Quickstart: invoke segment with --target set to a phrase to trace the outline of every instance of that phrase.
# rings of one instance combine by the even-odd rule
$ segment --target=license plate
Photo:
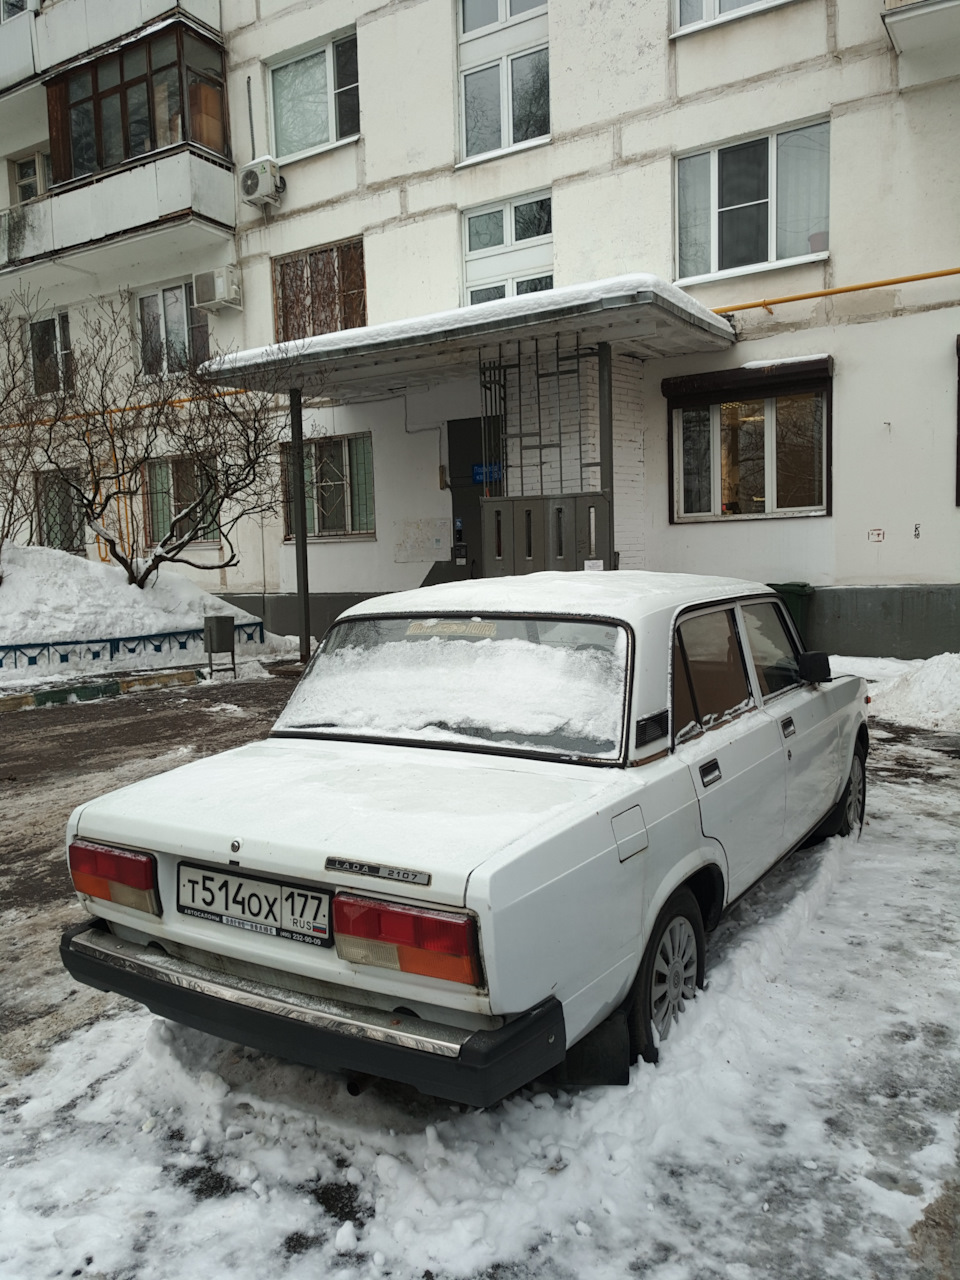
[[[257,933],[281,937],[318,946],[332,946],[329,913],[330,893],[297,885],[246,875],[218,872],[181,862],[178,869],[178,912]]]

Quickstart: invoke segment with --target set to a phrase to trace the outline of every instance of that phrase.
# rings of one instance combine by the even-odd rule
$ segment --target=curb
[[[119,677],[105,682],[73,685],[23,694],[0,695],[0,714],[51,705],[90,701],[117,696],[141,688],[156,688],[181,685],[192,685],[198,683],[202,674],[201,670],[190,668],[184,670],[149,673],[139,675]]]

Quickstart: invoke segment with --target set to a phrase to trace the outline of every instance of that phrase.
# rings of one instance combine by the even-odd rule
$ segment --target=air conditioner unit
[[[210,311],[217,311],[225,307],[242,309],[242,296],[239,270],[235,266],[229,265],[194,274],[193,283],[194,305],[201,310]]]
[[[278,207],[280,201],[280,196],[285,188],[285,182],[280,174],[278,165],[272,157],[266,156],[254,160],[240,170],[240,190],[243,201],[253,205],[271,204]]]

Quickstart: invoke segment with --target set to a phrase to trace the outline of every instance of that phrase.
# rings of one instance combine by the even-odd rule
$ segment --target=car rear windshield
[[[356,618],[336,624],[327,635],[275,727],[275,732],[370,738],[601,759],[617,759],[621,753],[628,648],[626,628],[602,621],[505,616]]]

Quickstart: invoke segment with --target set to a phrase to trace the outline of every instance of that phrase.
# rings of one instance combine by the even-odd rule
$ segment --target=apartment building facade
[[[585,7],[570,0],[299,0],[195,0],[109,5],[103,0],[0,0],[0,138],[6,159],[8,211],[0,218],[0,291],[28,281],[51,305],[38,340],[53,356],[68,338],[70,312],[93,293],[129,292],[132,324],[146,337],[232,352],[217,376],[240,386],[266,376],[303,396],[307,558],[317,629],[347,600],[447,577],[594,565],[714,573],[812,585],[810,629],[818,645],[909,655],[956,648],[960,611],[960,481],[958,471],[960,0],[874,5],[867,0],[670,0]],[[243,529],[241,561],[211,585],[290,631],[297,569],[290,511]]]

